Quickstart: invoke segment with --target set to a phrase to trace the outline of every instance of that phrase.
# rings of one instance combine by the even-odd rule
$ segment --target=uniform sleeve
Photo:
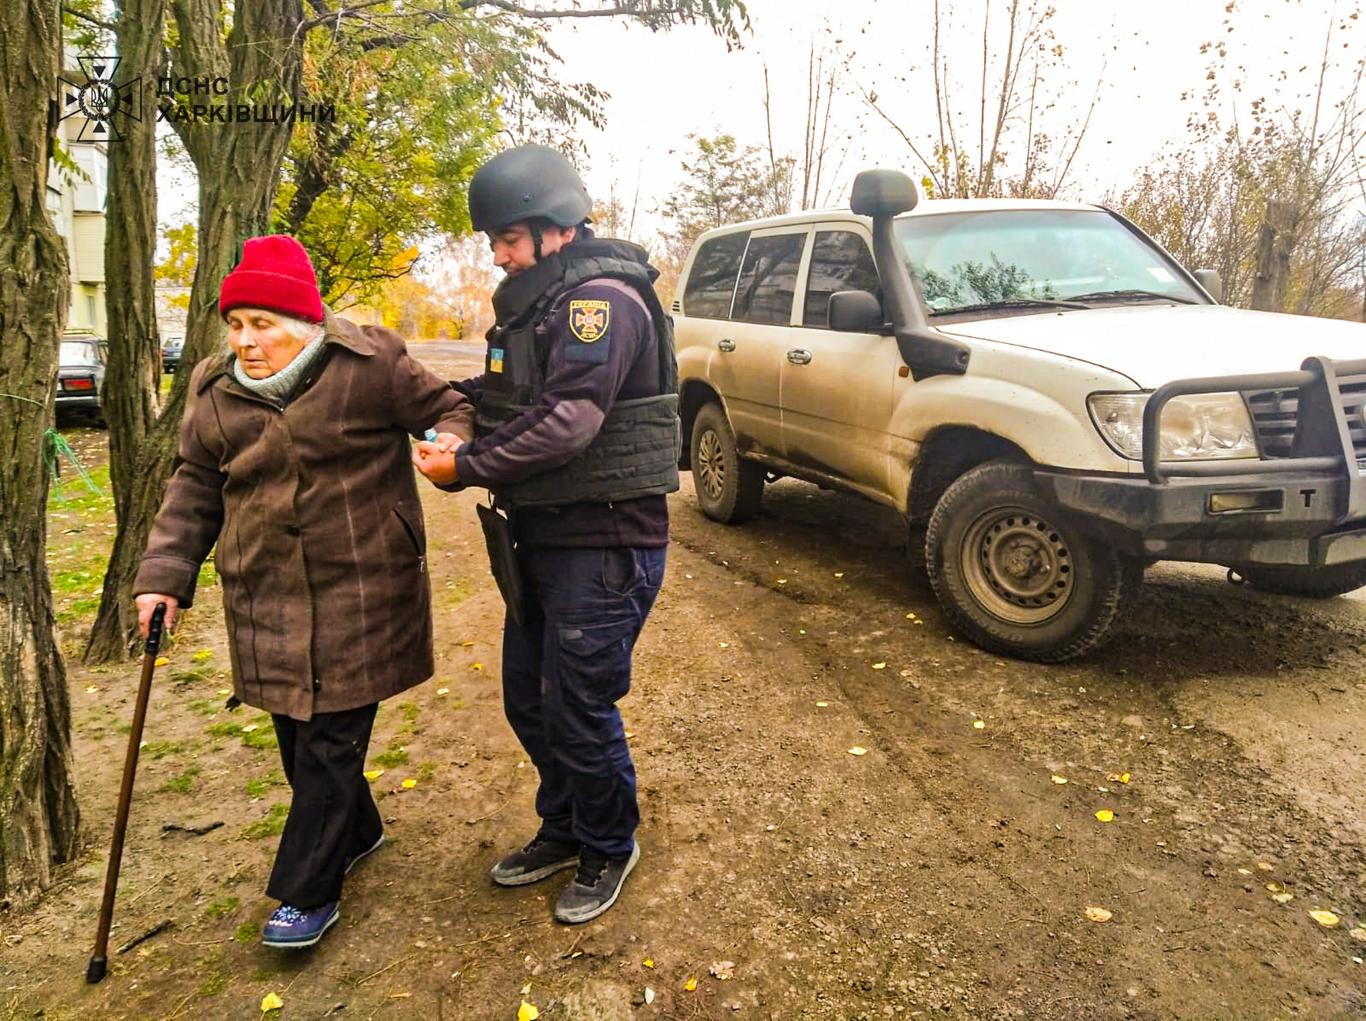
[[[197,365],[192,376],[176,461],[135,580],[133,594],[162,593],[174,596],[182,608],[189,608],[193,602],[200,566],[219,537],[224,519],[223,491],[227,476],[218,468],[219,460],[203,443],[200,431],[202,411],[213,397],[198,395],[200,381],[211,366],[211,359]]]
[[[401,337],[389,330],[371,326],[366,331],[380,347],[393,345],[398,347],[391,378],[391,391],[395,417],[398,424],[414,437],[422,438],[428,428],[457,435],[464,442],[473,436],[473,406],[466,396],[438,377],[410,355]]]
[[[560,467],[588,447],[598,433],[647,338],[653,336],[653,323],[643,307],[617,287],[588,283],[568,293],[548,323],[550,347],[545,384],[538,405],[486,435],[457,449],[457,476],[462,484],[497,488]]]

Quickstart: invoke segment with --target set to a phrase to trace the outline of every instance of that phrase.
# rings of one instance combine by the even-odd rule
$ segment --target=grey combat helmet
[[[592,204],[583,181],[567,158],[555,149],[540,145],[522,145],[502,152],[481,166],[471,181],[468,194],[469,211],[473,229],[482,232],[493,232],[514,223],[540,218],[546,219],[563,228],[577,226],[587,219]]]

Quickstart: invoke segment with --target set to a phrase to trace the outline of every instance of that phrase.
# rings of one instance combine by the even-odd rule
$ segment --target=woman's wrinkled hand
[[[166,613],[164,619],[164,628],[167,633],[171,632],[179,609],[179,603],[177,598],[168,594],[146,593],[135,596],[135,603],[138,613],[139,629],[143,640],[148,637],[151,618],[157,603],[166,603]]]
[[[437,485],[450,485],[457,481],[456,463],[454,450],[460,441],[454,434],[441,433],[435,441],[422,440],[417,443],[412,458],[414,465],[428,480]]]

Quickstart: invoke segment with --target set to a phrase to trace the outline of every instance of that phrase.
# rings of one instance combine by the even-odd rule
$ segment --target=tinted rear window
[[[732,318],[755,323],[789,325],[796,279],[806,235],[804,231],[800,233],[776,235],[753,239],[748,246],[737,289]]]
[[[834,292],[856,290],[879,294],[879,281],[873,257],[862,237],[852,231],[821,231],[816,234],[813,246],[804,305],[804,325],[811,327],[827,327],[829,298]]]
[[[744,232],[715,237],[703,243],[695,257],[683,296],[684,313],[692,317],[729,319],[733,293],[741,259],[749,234]]]

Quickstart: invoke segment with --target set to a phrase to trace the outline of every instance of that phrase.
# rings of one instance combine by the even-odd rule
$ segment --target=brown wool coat
[[[362,327],[329,315],[324,351],[283,411],[237,384],[231,370],[233,356],[208,358],[194,368],[178,458],[136,579],[135,592],[173,594],[184,608],[192,603],[200,565],[217,542],[216,567],[222,585],[236,696],[249,705],[301,720],[378,701],[420,683],[434,673],[433,642],[425,531],[408,436],[420,437],[428,426],[469,439],[473,412],[466,399],[411,358],[398,334],[380,327]]]

